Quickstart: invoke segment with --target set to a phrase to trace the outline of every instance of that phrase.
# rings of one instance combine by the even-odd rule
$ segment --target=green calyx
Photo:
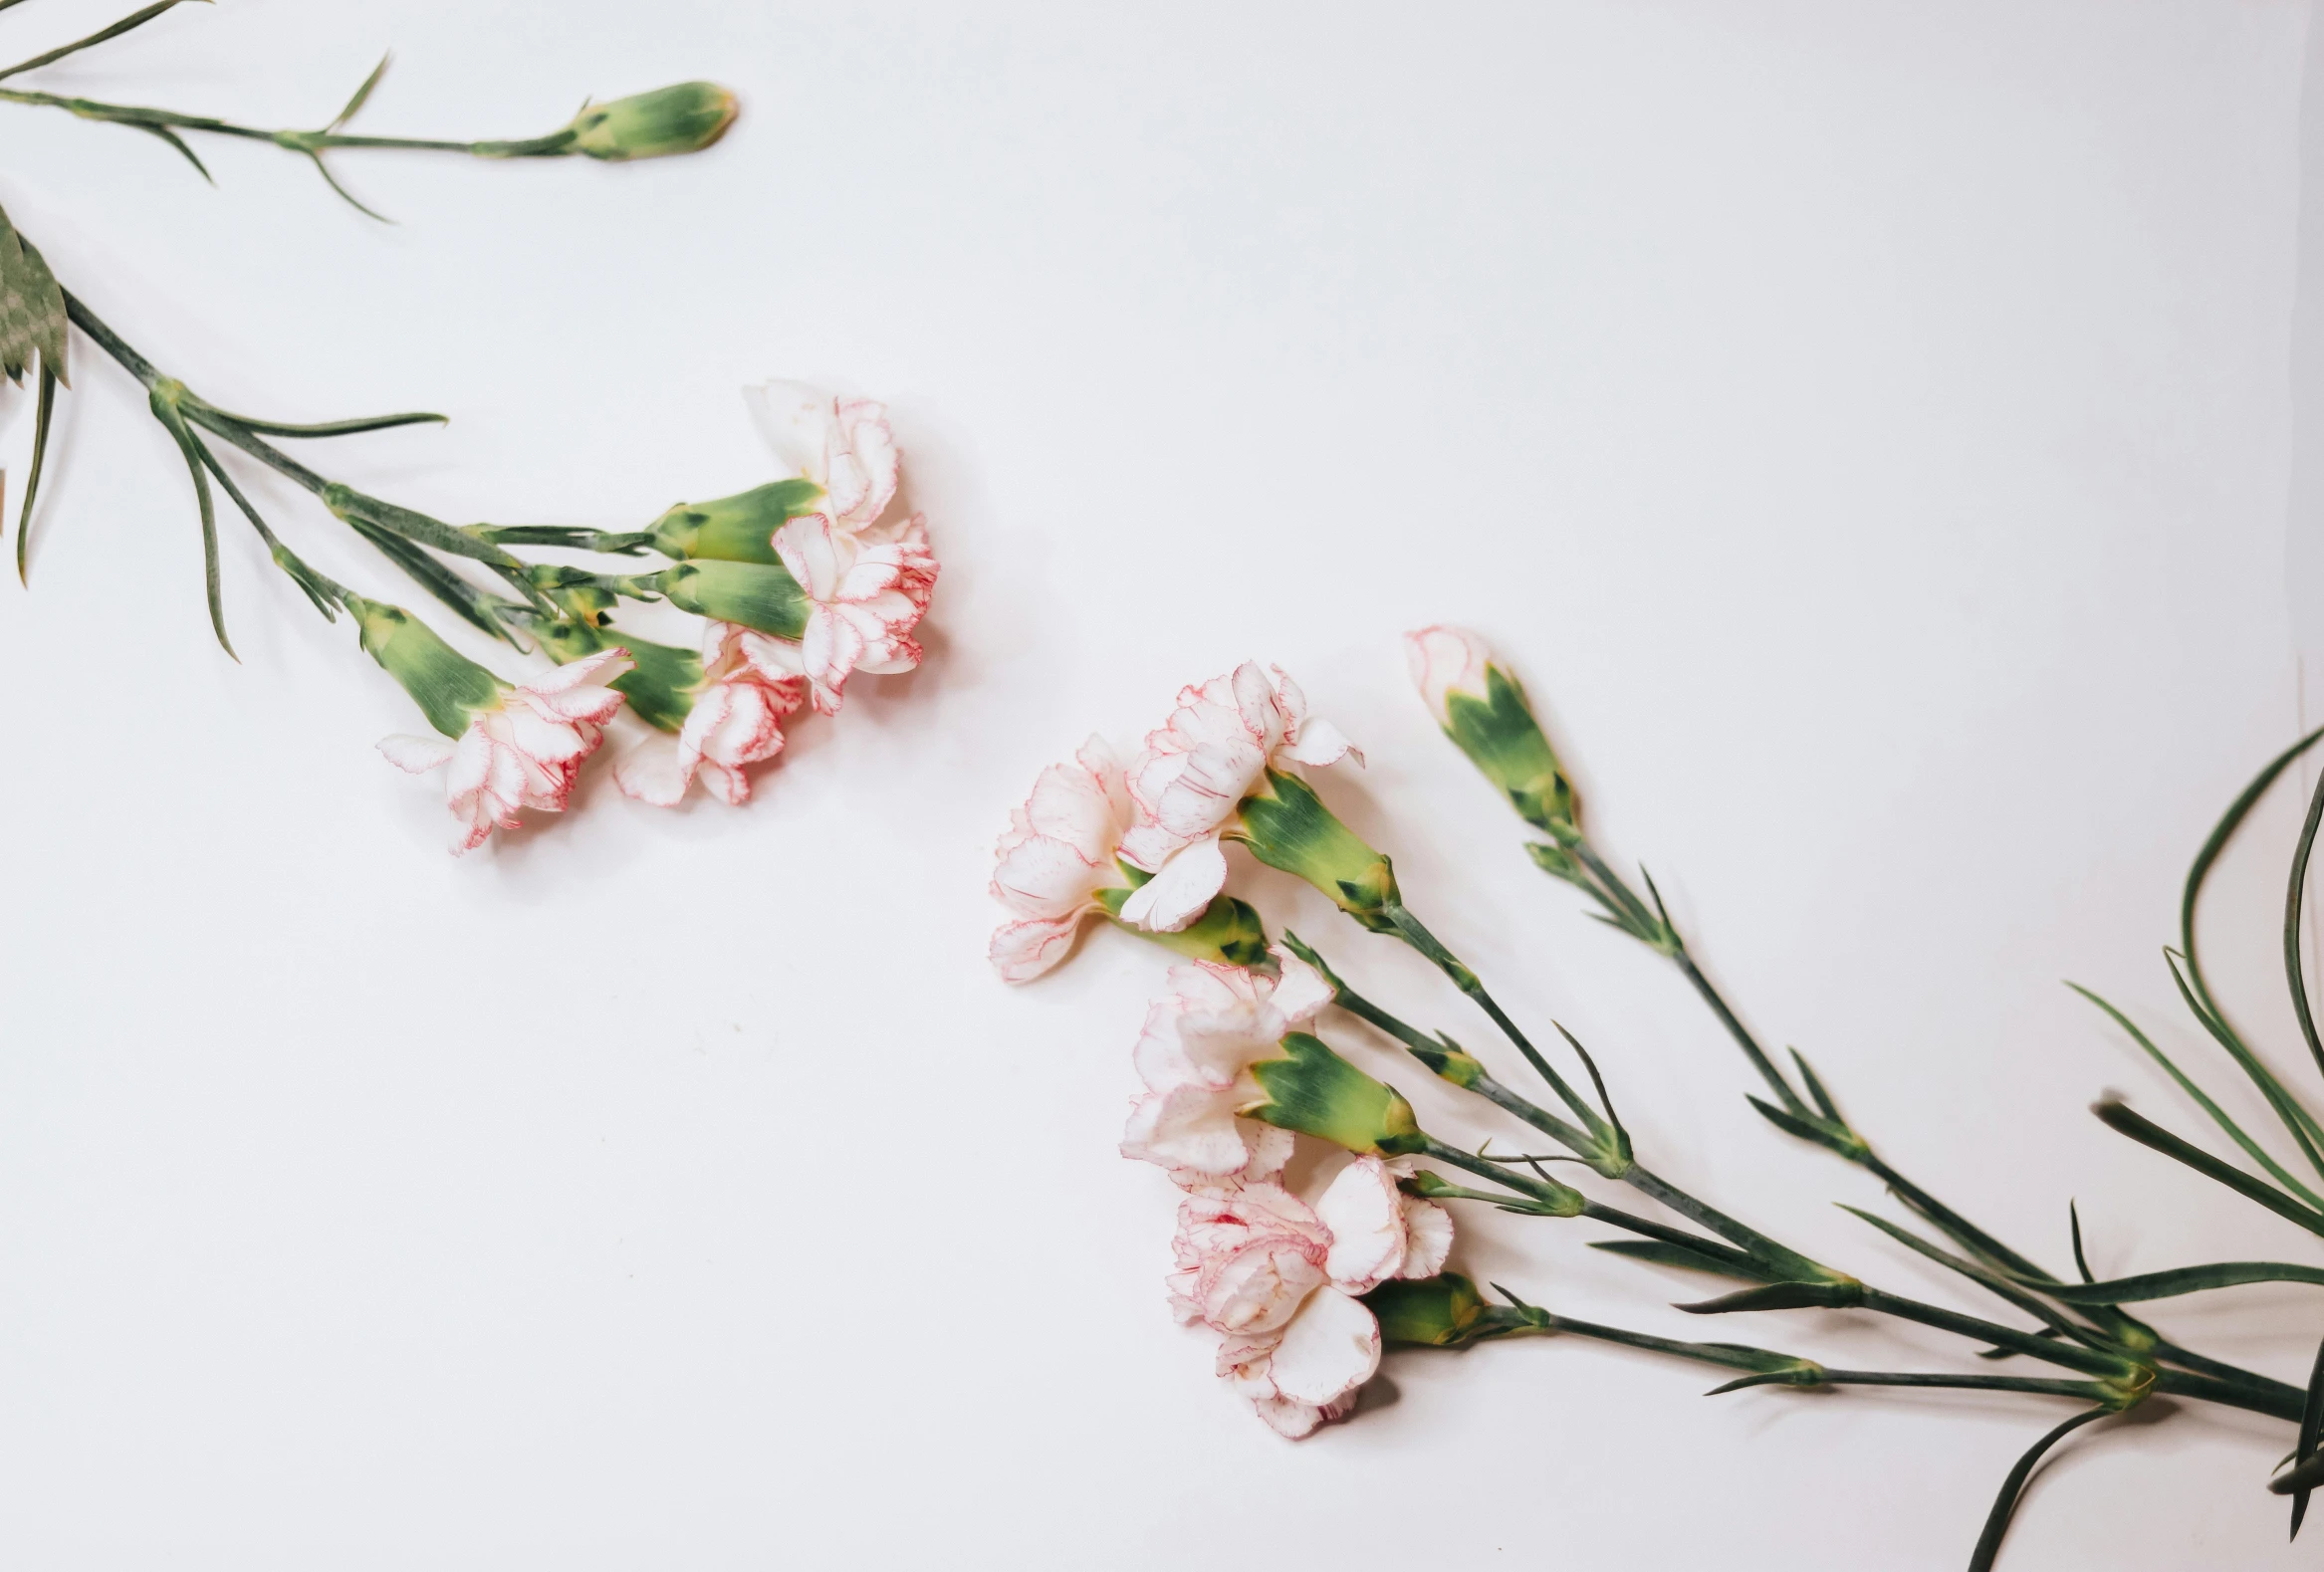
[[[608,686],[623,694],[630,712],[653,727],[672,734],[682,730],[704,676],[699,656],[694,651],[618,634],[593,623],[562,620],[535,627],[543,650],[561,665],[615,647],[624,649],[634,664],[632,669],[609,681]]]
[[[679,608],[717,620],[735,623],[778,637],[797,640],[804,634],[811,603],[798,581],[782,565],[728,561],[685,561],[637,581],[639,586],[657,589]]]
[[[765,564],[780,563],[772,538],[789,520],[814,511],[825,495],[822,488],[803,478],[770,483],[735,496],[700,504],[681,504],[665,512],[641,537],[641,543],[672,560],[712,560]]]
[[[1267,1095],[1264,1100],[1239,1111],[1244,1115],[1290,1131],[1312,1135],[1361,1155],[1394,1156],[1422,1150],[1427,1143],[1408,1102],[1392,1088],[1368,1075],[1309,1033],[1292,1032],[1282,1039],[1283,1057],[1260,1061],[1252,1070]]]
[[[1241,829],[1238,836],[1261,861],[1306,880],[1367,928],[1380,932],[1395,931],[1388,911],[1401,900],[1389,859],[1368,845],[1327,809],[1311,786],[1299,777],[1269,770],[1262,789],[1240,802]]]
[[[1447,697],[1444,731],[1489,781],[1502,790],[1522,818],[1545,831],[1555,824],[1574,825],[1579,810],[1571,787],[1518,683],[1497,664],[1486,666],[1486,697],[1456,692]]]
[[[1487,1304],[1473,1281],[1457,1273],[1444,1273],[1427,1279],[1387,1279],[1361,1298],[1378,1320],[1383,1339],[1390,1344],[1442,1347],[1461,1347],[1493,1329],[1486,1318]]]
[[[464,735],[475,713],[499,708],[505,684],[488,669],[453,650],[429,626],[398,607],[350,595],[344,602],[357,624],[361,647],[407,691],[436,730],[453,739]]]
[[[1120,922],[1119,912],[1131,893],[1153,876],[1127,863],[1118,864],[1131,883],[1099,890],[1096,896],[1107,917],[1121,928],[1191,959],[1253,969],[1270,967],[1269,940],[1259,913],[1249,903],[1223,894],[1215,897],[1196,922],[1177,932],[1154,932]]]
[[[623,161],[696,152],[712,145],[723,136],[739,112],[739,103],[730,91],[708,82],[693,82],[652,91],[583,110],[570,124],[570,150],[602,160]]]

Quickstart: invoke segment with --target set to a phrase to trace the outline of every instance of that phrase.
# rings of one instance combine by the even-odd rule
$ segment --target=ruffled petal
[[[384,738],[376,746],[389,763],[409,773],[422,774],[449,764],[455,755],[456,745],[452,740],[437,736],[419,736],[399,734]]]
[[[695,775],[693,757],[683,755],[677,739],[658,733],[628,750],[615,764],[614,777],[617,787],[630,797],[657,806],[674,806],[682,800]]]
[[[1334,1403],[1352,1393],[1376,1372],[1382,1350],[1378,1322],[1361,1302],[1333,1287],[1325,1285],[1307,1296],[1271,1355],[1268,1374],[1280,1398],[1320,1406]]]
[[[1358,1157],[1341,1170],[1313,1207],[1330,1231],[1332,1241],[1325,1266],[1333,1283],[1347,1293],[1360,1294],[1399,1272],[1407,1253],[1408,1239],[1403,1203],[1394,1175],[1376,1158]]]
[[[1228,872],[1225,856],[1216,837],[1191,843],[1172,854],[1148,882],[1140,887],[1124,902],[1122,920],[1154,932],[1179,932],[1197,919],[1224,887]]]
[[[1404,1278],[1420,1278],[1432,1276],[1444,1269],[1454,1238],[1454,1221],[1447,1210],[1433,1202],[1415,1197],[1403,1197],[1402,1201],[1408,1240],[1404,1257],[1393,1275]]]
[[[1239,1089],[1217,1090],[1198,1085],[1183,1085],[1164,1092],[1150,1093],[1136,1100],[1119,1150],[1124,1157],[1200,1174],[1232,1175],[1243,1167],[1250,1155],[1237,1128],[1236,1108],[1248,1098]]]
[[[1006,924],[993,934],[988,957],[1005,982],[1016,984],[1026,983],[1053,968],[1069,954],[1081,922],[1076,918],[1023,921]]]

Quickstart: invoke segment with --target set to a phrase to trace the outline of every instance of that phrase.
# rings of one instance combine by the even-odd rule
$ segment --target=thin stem
[[[534,138],[466,141],[445,139],[358,135],[336,132],[261,128],[209,116],[18,89],[0,89],[0,103],[60,109],[87,120],[149,128],[158,127],[271,143],[306,156],[338,149],[375,149],[445,152],[495,159],[562,155],[570,149],[575,138],[569,129]],[[37,61],[15,69],[30,70]]]
[[[2299,1389],[2283,1383],[2269,1382],[2255,1386],[2218,1380],[2207,1375],[2164,1369],[2156,1371],[2155,1391],[2242,1409],[2297,1424],[2301,1417],[2306,1395]]]
[[[1671,956],[1674,963],[1733,1036],[1757,1072],[1790,1112],[1804,1117],[1812,1114],[1689,954],[1682,948]]]

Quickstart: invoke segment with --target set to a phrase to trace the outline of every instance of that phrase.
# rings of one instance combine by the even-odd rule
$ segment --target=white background
[[[1715,1372],[1564,1339],[1394,1357],[1357,1420],[1293,1447],[1259,1426],[1163,1308],[1169,1187],[1113,1153],[1159,951],[1105,932],[1052,980],[1011,993],[985,967],[990,845],[1039,769],[1097,728],[1130,746],[1187,683],[1251,655],[1283,663],[1372,759],[1324,786],[1396,858],[1412,902],[1526,1018],[1582,1032],[1655,1167],[1874,1280],[1975,1306],[1826,1202],[1881,1205],[1871,1181],[1758,1125],[1746,1069],[1664,966],[1587,923],[1408,694],[1395,634],[1438,618],[1483,628],[1532,682],[1611,848],[1650,861],[1712,968],[1771,1041],[1800,1043],[1895,1162],[2053,1262],[2077,1196],[2102,1274],[2248,1254],[2314,1259],[2313,1241],[2101,1129],[2083,1108],[2105,1086],[2190,1133],[2200,1120],[2059,979],[2105,989],[2225,1088],[2162,970],[2184,865],[2221,805],[2303,717],[2283,576],[2303,6],[2275,3],[879,6],[243,0],[180,13],[52,80],[64,90],[316,124],[392,44],[370,130],[526,135],[599,96],[710,74],[748,106],[713,155],[631,168],[347,156],[341,173],[397,225],[363,220],[274,148],[206,143],[219,189],[132,132],[0,107],[0,198],[73,287],[153,357],[219,403],[292,419],[432,406],[454,422],[327,450],[335,475],[449,518],[635,524],[769,475],[736,388],[797,374],[887,397],[945,568],[920,674],[858,683],[838,724],[807,723],[750,807],[639,808],[595,771],[572,813],[455,862],[439,797],[370,750],[416,714],[223,519],[234,665],[209,642],[186,477],[129,382],[80,343],[28,593],[0,588],[0,661],[14,699],[0,789],[0,1560],[38,1568],[1536,1565],[1958,1568],[2002,1471],[2062,1404],[1883,1394],[1700,1396]],[[2030,1493],[2006,1567],[2305,1566],[2263,1484],[2287,1426],[2161,1405],[2078,1438]],[[1918,1330],[1795,1313],[1708,1326],[1664,1308],[1705,1285],[1588,1251],[1586,1227],[1468,1216],[1457,1264],[1556,1306],[1678,1335],[1740,1337],[1845,1364],[1949,1369],[1960,1345]],[[2223,993],[2307,1089],[2273,940],[2292,792],[2222,874],[2210,953]],[[1239,887],[1418,1018],[1491,1042],[1465,1004],[1282,878],[1239,864]],[[2166,1329],[2297,1380],[2321,1319],[2313,1290],[2255,1288],[2162,1308]],[[421,601],[301,497],[253,483],[299,548],[355,586]],[[1331,1033],[1456,1137],[1495,1131],[1345,1023]],[[0,58],[28,56],[113,14],[48,0],[0,17]],[[30,401],[8,395],[3,453],[21,486]]]

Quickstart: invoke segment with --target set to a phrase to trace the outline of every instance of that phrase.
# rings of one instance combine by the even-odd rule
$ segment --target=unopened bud
[[[1572,789],[1517,681],[1496,662],[1482,639],[1467,630],[1436,626],[1405,635],[1412,678],[1446,734],[1527,821],[1544,830],[1577,822],[1578,808]]]
[[[617,161],[689,153],[705,149],[721,138],[740,112],[734,94],[712,83],[695,82],[669,87],[584,109],[571,124],[572,150],[599,159]]]

